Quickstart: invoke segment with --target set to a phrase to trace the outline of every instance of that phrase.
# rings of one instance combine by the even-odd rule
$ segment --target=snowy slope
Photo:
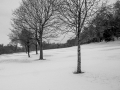
[[[112,42],[104,43],[105,42],[100,43],[84,45],[82,45],[82,68],[83,74],[73,74],[74,71],[76,71],[77,61],[77,47],[73,47],[61,49],[45,50],[44,53],[44,58],[47,60],[38,60],[39,56],[40,55],[35,55],[35,51],[31,53],[31,58],[28,58],[26,54],[24,53],[13,54],[5,55],[1,55],[0,58],[0,90],[120,90],[120,41],[114,41],[116,42]]]

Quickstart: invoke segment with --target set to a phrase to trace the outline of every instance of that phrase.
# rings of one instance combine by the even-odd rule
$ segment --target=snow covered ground
[[[28,58],[26,54],[25,53],[21,53],[5,55],[1,55],[0,58],[0,90],[120,90],[120,41],[115,41],[113,42],[103,43],[105,42],[93,44],[83,45],[82,46],[82,71],[85,73],[79,74],[72,73],[76,71],[77,61],[77,47],[73,47],[61,49],[45,50],[44,53],[44,58],[47,60],[39,60],[38,61],[39,55],[35,55],[35,51],[31,53],[31,58]]]

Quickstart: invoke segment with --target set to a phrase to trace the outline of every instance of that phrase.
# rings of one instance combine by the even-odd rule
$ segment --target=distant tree
[[[75,38],[74,38],[67,40],[67,42],[66,43],[68,47],[75,46],[77,45],[77,39]]]
[[[93,24],[89,24],[89,25],[84,27],[84,29],[81,34],[80,41],[81,39],[81,44],[84,44],[93,42],[97,42],[96,39],[95,26],[94,28]]]
[[[16,22],[17,19],[14,19],[12,25],[14,29],[12,29],[10,34],[9,35],[9,36],[11,40],[11,42],[17,42],[21,44],[21,45],[25,47],[26,51],[27,53],[28,51],[28,57],[30,57],[30,53],[29,55],[30,51],[30,45],[32,44],[33,40],[32,41],[33,34],[30,30],[23,25],[22,24],[21,22]],[[21,26],[20,27],[20,25],[21,25]]]
[[[30,31],[26,30],[22,30],[20,35],[19,38],[21,42],[20,41],[21,45],[25,45],[26,48],[28,53],[28,57],[30,57],[30,46],[32,43],[32,37],[33,35]]]
[[[3,44],[0,44],[0,55],[3,54],[4,54],[4,48]]]
[[[114,15],[112,10],[112,6],[111,5],[103,4],[96,15],[92,20],[92,23],[95,28],[95,32],[97,40],[98,41],[100,42],[101,41],[104,39],[106,40],[106,38],[110,38],[109,39],[111,38],[111,40],[114,34],[113,33],[114,33],[113,29],[114,25],[113,26],[114,22]],[[110,31],[111,33],[109,33]],[[108,34],[110,35],[107,35]]]
[[[0,55],[3,54],[8,54],[12,53],[21,52],[23,49],[19,47],[16,48],[16,45],[9,44],[7,45],[0,44]]]
[[[115,17],[113,25],[114,25],[115,36],[118,38],[119,36],[120,38],[120,0],[117,0],[115,4],[113,5],[114,9],[113,8],[114,12],[114,17]]]

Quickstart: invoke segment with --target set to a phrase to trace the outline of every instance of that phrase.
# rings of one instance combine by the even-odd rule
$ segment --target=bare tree
[[[35,37],[35,38],[37,41],[39,45],[40,49],[40,59],[43,59],[43,44],[42,46],[43,40],[47,40],[48,39],[57,37],[58,36],[57,32],[58,33],[56,28],[58,28],[57,23],[59,22],[56,19],[56,8],[54,8],[57,4],[57,0],[23,0],[21,5],[14,13],[15,17],[16,17],[20,20],[28,27],[32,30],[33,30]]]
[[[30,27],[26,26],[23,22],[22,24],[22,21],[17,18],[13,18],[15,19],[12,19],[12,24],[11,24],[13,28],[11,30],[11,34],[10,32],[9,36],[11,40],[11,42],[15,42],[19,43],[23,46],[25,47],[27,54],[28,52],[28,57],[30,57],[30,46],[33,42],[33,38],[32,40],[33,36],[33,34],[29,28]]]
[[[89,23],[89,21],[93,16],[96,13],[100,0],[62,0],[61,3],[58,8],[59,8],[59,18],[61,21],[61,26],[63,23],[64,28],[65,27],[67,28],[63,31],[66,32],[71,32],[75,33],[75,34],[77,38],[78,49],[77,51],[78,53],[77,58],[78,56],[77,67],[77,73],[81,73],[82,72],[81,69],[81,53],[80,40],[81,34],[83,30],[83,27]]]

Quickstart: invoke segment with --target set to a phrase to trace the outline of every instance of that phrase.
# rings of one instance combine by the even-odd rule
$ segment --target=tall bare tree
[[[32,30],[33,30],[35,37],[35,38],[37,41],[39,45],[40,49],[40,59],[43,59],[43,46],[42,44],[43,40],[47,40],[48,38],[51,39],[49,38],[54,38],[58,36],[57,31],[58,30],[54,28],[57,28],[56,12],[56,8],[54,8],[57,4],[57,0],[22,0],[22,2],[21,6],[17,9],[16,10],[14,13],[15,17],[19,19],[23,23]]]
[[[93,16],[96,13],[98,5],[100,4],[97,4],[101,1],[99,0],[62,0],[61,3],[58,8],[59,8],[59,19],[60,19],[62,24],[61,25],[63,24],[66,28],[67,26],[66,30],[63,31],[66,32],[71,32],[75,33],[75,34],[77,38],[78,48],[77,52],[78,52],[77,58],[78,56],[77,67],[77,73],[81,73],[82,72],[81,69],[81,53],[80,40],[80,36],[83,30],[83,27],[89,23],[89,21]]]

